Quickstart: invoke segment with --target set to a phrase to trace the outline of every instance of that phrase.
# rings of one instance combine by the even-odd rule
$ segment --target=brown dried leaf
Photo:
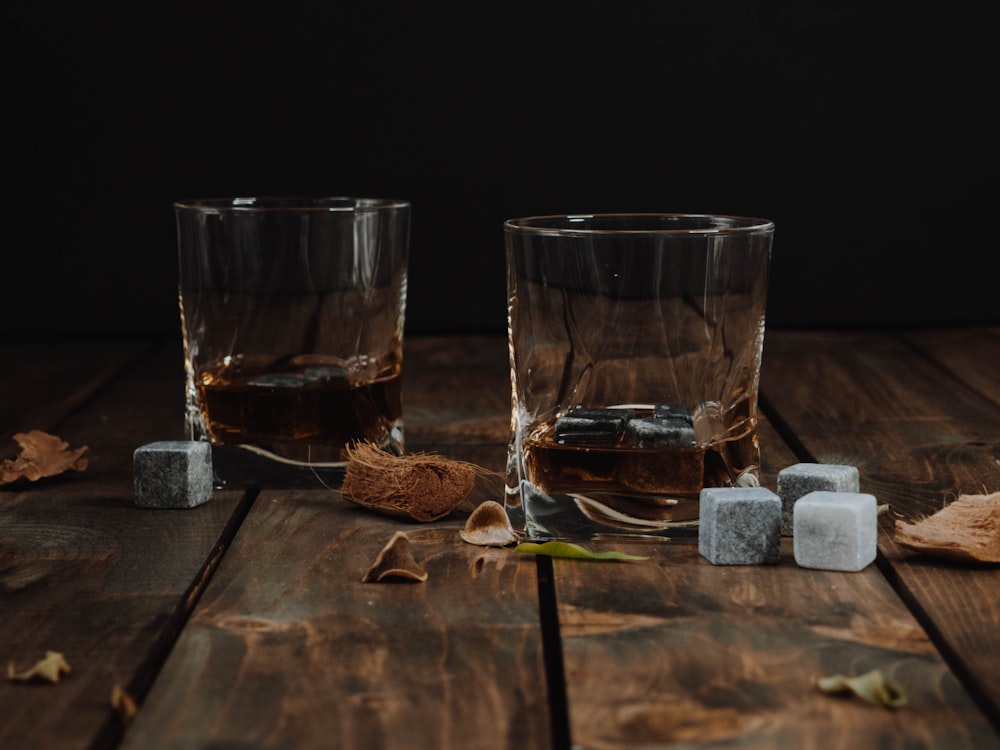
[[[462,539],[468,543],[483,546],[505,547],[516,542],[517,538],[504,507],[498,502],[490,500],[479,505],[468,518],[464,528],[459,532]]]
[[[427,580],[429,574],[416,562],[409,547],[409,539],[404,532],[396,532],[379,554],[373,564],[362,578],[362,582],[386,582],[391,581],[422,582]]]
[[[894,539],[898,544],[909,549],[934,556],[967,562],[990,563],[1000,563],[1000,492],[987,495],[962,495],[938,512],[915,523],[896,522]]]
[[[63,654],[55,651],[47,651],[46,656],[31,667],[19,672],[11,662],[8,666],[7,679],[11,681],[21,681],[44,680],[54,683],[58,682],[63,674],[70,672],[70,667]]]
[[[87,468],[88,460],[84,455],[89,448],[85,446],[70,450],[69,444],[58,437],[39,430],[33,430],[27,433],[17,433],[12,437],[22,448],[16,459],[8,459],[0,462],[0,486],[23,478],[33,482],[41,478],[53,476],[69,470],[83,471]]]

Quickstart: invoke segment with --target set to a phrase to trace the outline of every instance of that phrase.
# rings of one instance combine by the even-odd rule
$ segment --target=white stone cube
[[[877,549],[877,500],[872,494],[850,492],[813,491],[795,501],[793,516],[793,544],[795,561],[800,567],[844,571],[860,571],[875,560]]]
[[[786,536],[793,535],[793,506],[799,498],[812,491],[859,492],[859,472],[855,466],[845,465],[813,463],[799,463],[782,469],[777,476],[776,490],[782,501],[782,514],[781,533]]]

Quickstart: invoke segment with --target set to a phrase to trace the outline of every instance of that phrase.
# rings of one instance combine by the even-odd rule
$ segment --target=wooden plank
[[[946,368],[914,352],[914,348],[896,336],[852,333],[820,334],[785,332],[771,336],[762,381],[763,392],[776,415],[817,461],[858,465],[862,487],[891,508],[883,518],[879,544],[886,573],[922,621],[993,721],[1000,727],[1000,569],[937,562],[903,550],[891,541],[895,518],[912,521],[930,514],[961,493],[975,494],[1000,488],[1000,407],[979,388],[959,380]],[[977,333],[956,331],[947,346],[952,353],[968,346],[988,372],[1000,372],[996,346],[985,350]]]
[[[0,344],[0,441],[0,458],[11,457],[17,453],[17,445],[9,439],[13,434],[38,429],[47,431],[98,391],[104,385],[150,349],[149,343],[133,341],[68,341],[57,343],[28,342]]]
[[[700,746],[800,748],[899,746],[1000,747],[1000,740],[936,651],[927,636],[874,566],[856,574],[804,570],[795,565],[790,539],[784,539],[781,561],[777,566],[713,566],[698,554],[696,543],[673,542],[665,545],[590,544],[595,549],[610,547],[652,557],[650,561],[622,566],[555,561],[554,569],[573,744],[589,748]],[[907,718],[862,702],[829,697],[815,686],[816,677],[841,673],[855,675],[877,668],[907,692]],[[762,485],[774,489],[778,470],[799,461],[763,416],[761,421]]]
[[[996,459],[1000,452],[1000,407],[920,356],[893,334],[782,332],[771,334],[761,380],[762,396],[778,421],[786,426],[818,461],[859,466],[864,488],[891,506],[896,516],[910,521],[938,510],[944,501],[961,493],[979,493],[1000,478],[1000,467]]]
[[[549,748],[543,656],[540,645],[534,561],[506,550],[477,547],[460,541],[456,521],[424,525],[401,523],[349,506],[333,491],[262,492],[126,737],[123,750],[235,747],[274,748]],[[385,543],[400,529],[408,534],[414,555],[430,575],[424,583],[361,583],[361,579]]]
[[[121,729],[110,708],[110,693],[116,683],[141,698],[199,592],[200,583],[221,551],[226,527],[241,496],[221,491],[204,507],[182,511],[150,511],[134,507],[132,489],[132,453],[137,446],[153,440],[178,438],[182,426],[181,391],[183,374],[178,347],[168,346],[141,361],[123,380],[109,384],[78,414],[60,421],[58,433],[72,445],[89,445],[90,464],[87,471],[0,490],[0,663],[28,667],[49,649],[64,653],[73,670],[56,686],[0,682],[0,748],[43,747],[54,750],[112,746]],[[71,349],[65,365],[75,366],[82,350]],[[85,377],[86,382],[104,382],[96,367]],[[59,372],[58,357],[47,361]]]
[[[474,464],[483,470],[469,499],[459,510],[466,513],[485,499],[503,503],[507,444],[510,427],[510,381],[506,338],[497,336],[416,337],[406,342],[404,357],[404,404],[405,444],[407,452],[429,452]]]
[[[951,328],[908,331],[903,334],[903,338],[936,362],[938,366],[948,371],[957,380],[965,383],[995,403],[1000,405],[1000,377],[997,372],[1000,361],[1000,326],[974,327],[957,331]]]
[[[495,336],[416,337],[406,343],[404,357],[404,413],[407,451],[434,451],[450,457],[477,462],[491,470],[501,472],[506,462],[506,449],[510,426],[511,392],[506,338]]]
[[[262,493],[126,739],[125,748],[276,747],[534,748],[550,746],[534,561],[503,550],[476,547],[462,542],[457,534],[466,516],[461,512],[434,524],[420,525],[382,517],[347,504],[335,490],[304,490]],[[432,452],[502,471],[509,423],[509,390],[505,343],[501,338],[459,338],[409,340],[404,368],[404,412],[407,452]],[[364,584],[360,579],[396,529],[408,533],[415,556],[430,573],[425,584]],[[475,500],[502,499],[502,485],[488,481],[476,487]],[[207,697],[204,701],[187,700],[192,691]]]
[[[608,748],[701,747],[771,748],[900,747],[998,748],[1000,739],[933,648],[925,634],[873,565],[858,574],[798,569],[791,555],[791,539],[784,539],[781,563],[769,566],[713,566],[698,554],[696,544],[612,545],[617,549],[652,558],[638,563],[594,563],[554,560],[573,743],[589,750]],[[839,673],[857,675],[878,668],[907,695],[908,705],[894,711],[818,691],[815,679]]]

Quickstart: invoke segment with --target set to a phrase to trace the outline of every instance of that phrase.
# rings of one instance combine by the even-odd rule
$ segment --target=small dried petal
[[[133,719],[137,712],[137,707],[133,698],[119,685],[115,684],[112,688],[110,700],[111,707],[119,717],[123,723],[128,724]]]
[[[428,574],[415,560],[409,547],[409,539],[404,532],[396,532],[379,554],[371,567],[365,574],[361,581],[366,583],[373,582],[399,581],[422,582],[427,580]]]
[[[885,680],[880,670],[876,669],[854,678],[838,674],[833,676],[820,678],[817,682],[818,687],[824,692],[833,693],[850,692],[867,701],[891,708],[897,708],[906,704],[906,698],[900,689]]]
[[[9,664],[7,678],[11,681],[29,681],[37,679],[44,680],[54,683],[58,683],[62,675],[70,672],[70,667],[63,654],[55,651],[47,651],[46,656],[30,668],[22,671],[17,671],[13,663]]]
[[[497,502],[490,500],[479,505],[467,519],[464,529],[460,530],[460,537],[468,543],[483,546],[490,546],[503,547],[514,543],[518,540],[503,506]]]

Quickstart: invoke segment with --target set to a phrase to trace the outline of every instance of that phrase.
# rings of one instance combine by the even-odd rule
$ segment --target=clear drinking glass
[[[406,201],[362,198],[236,197],[175,202],[179,257],[179,293],[186,375],[186,422],[190,439],[211,441],[218,481],[233,484],[318,483],[317,475],[338,478],[346,462],[345,447],[356,441],[370,441],[395,454],[403,452],[402,349],[406,294],[410,206]]]
[[[681,536],[697,534],[699,493],[704,486],[758,486],[760,455],[757,433],[757,397],[764,336],[767,283],[774,224],[768,220],[725,216],[666,214],[599,214],[528,217],[504,223],[508,274],[508,320],[512,407],[507,474],[507,511],[516,529],[530,539],[598,538],[604,535]]]

